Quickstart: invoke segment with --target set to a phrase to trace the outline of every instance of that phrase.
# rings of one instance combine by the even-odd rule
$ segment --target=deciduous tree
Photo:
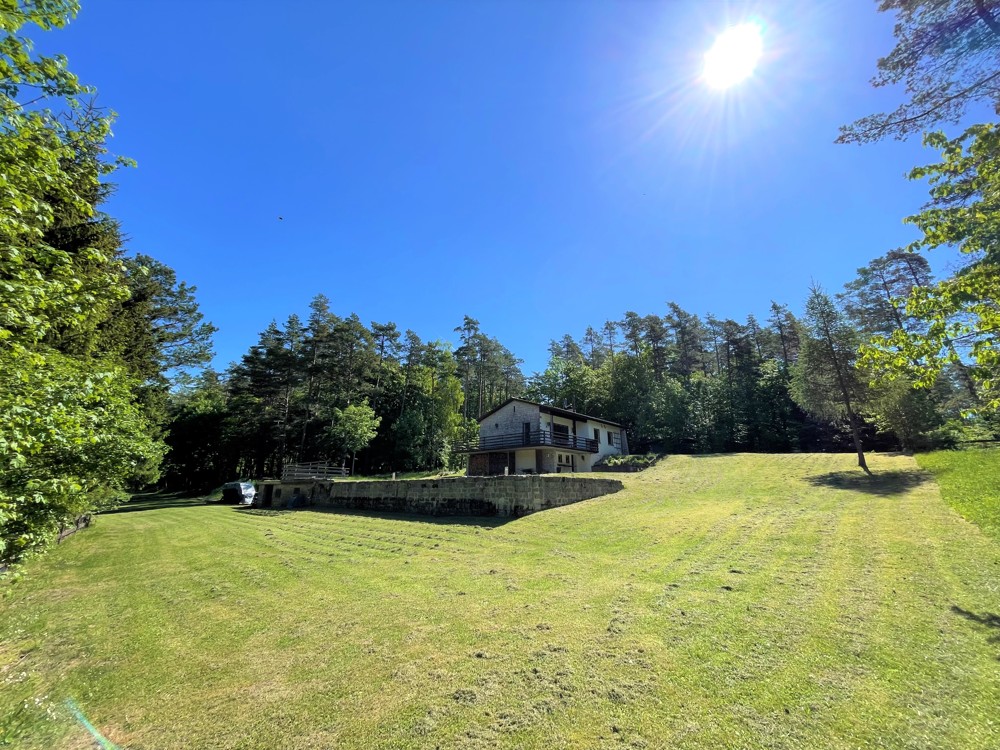
[[[63,56],[34,56],[30,41],[18,34],[30,22],[43,29],[65,26],[76,12],[77,4],[60,0],[0,2],[0,227],[0,564],[15,563],[50,540],[59,524],[119,497],[144,468],[153,477],[162,449],[135,398],[137,383],[120,361],[100,354],[94,344],[97,328],[129,294],[123,278],[117,224],[97,210],[108,189],[103,180],[120,162],[108,156],[105,144],[110,131],[111,115],[89,107],[84,98],[93,92],[69,72]]]
[[[905,328],[875,337],[865,352],[865,361],[887,377],[906,375],[924,387],[932,386],[947,363],[971,363],[970,374],[979,385],[983,407],[994,412],[1000,407],[1000,229],[1000,126],[978,124],[953,140],[933,132],[924,141],[942,151],[941,162],[912,170],[911,179],[928,179],[931,185],[931,200],[921,212],[905,220],[919,229],[922,236],[906,249],[910,252],[925,251],[944,246],[957,247],[966,259],[957,274],[936,283],[914,287],[906,301],[905,314],[920,324],[914,329]]]

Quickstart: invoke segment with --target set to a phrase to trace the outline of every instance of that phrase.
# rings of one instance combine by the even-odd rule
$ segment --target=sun
[[[722,32],[705,55],[704,80],[710,87],[722,90],[730,88],[748,78],[754,71],[762,53],[763,47],[761,28],[758,24],[750,22],[731,27]]]

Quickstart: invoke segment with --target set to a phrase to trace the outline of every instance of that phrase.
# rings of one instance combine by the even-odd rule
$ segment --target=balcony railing
[[[599,452],[599,444],[597,440],[580,436],[557,433],[547,430],[532,430],[522,432],[482,437],[469,441],[458,442],[455,446],[456,453],[470,453],[507,450],[521,448],[546,447],[562,448],[568,450],[595,453]]]
[[[285,464],[282,474],[282,481],[326,480],[350,475],[349,469],[339,466],[335,466],[323,461],[295,464]]]

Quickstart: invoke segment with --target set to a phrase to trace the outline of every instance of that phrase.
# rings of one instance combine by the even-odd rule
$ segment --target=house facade
[[[469,454],[468,476],[515,474],[540,474],[591,471],[594,465],[607,455],[628,455],[627,439],[622,426],[614,422],[564,409],[519,399],[510,399],[481,417],[478,439],[455,447],[460,451]]]

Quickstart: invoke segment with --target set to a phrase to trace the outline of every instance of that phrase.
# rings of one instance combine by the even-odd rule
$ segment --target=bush
[[[651,466],[657,462],[661,456],[655,453],[648,453],[646,454],[620,455],[614,455],[606,457],[596,464],[597,467],[620,468],[626,470],[642,470]]]

